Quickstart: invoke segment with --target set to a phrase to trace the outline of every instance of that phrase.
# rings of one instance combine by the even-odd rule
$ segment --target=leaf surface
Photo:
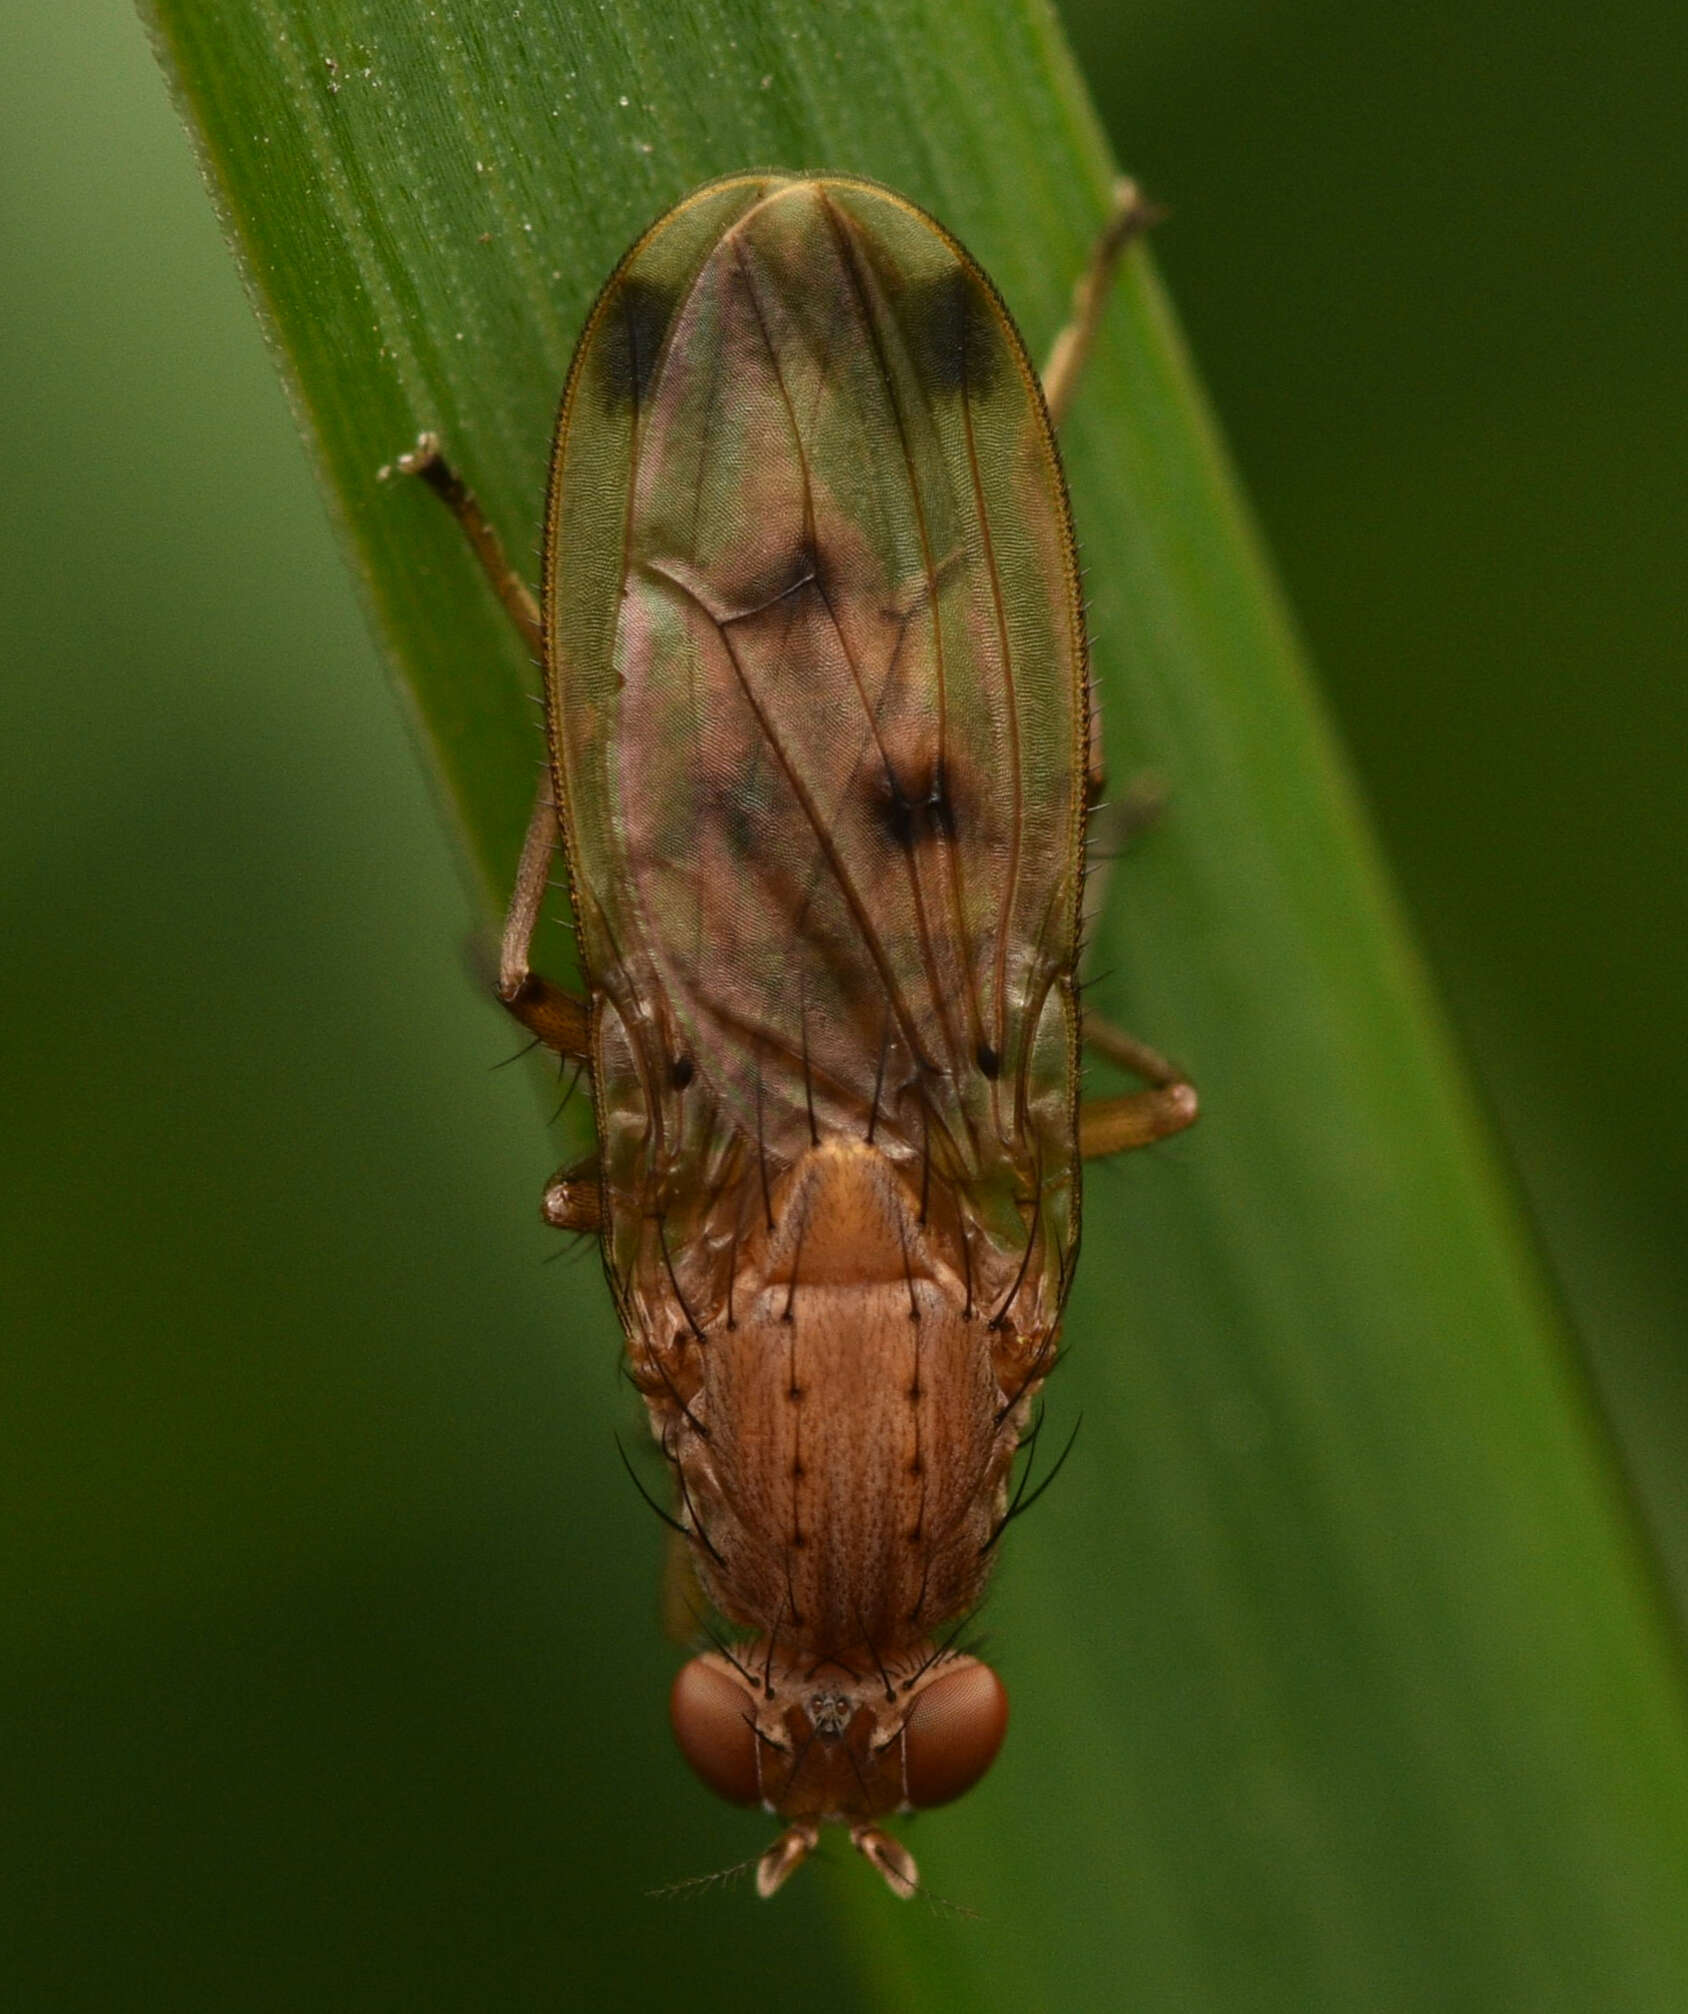
[[[1186,1140],[1091,1174],[1057,1415],[1086,1425],[1060,1486],[1015,1531],[986,1621],[1017,1715],[1002,1762],[970,1799],[911,1828],[929,1887],[978,1911],[972,1922],[894,1904],[854,1865],[831,1877],[874,2003],[917,2007],[1676,2008],[1688,2002],[1688,1766],[1681,1675],[1609,1461],[1551,1320],[1147,258],[1133,258],[1065,435],[1115,787],[1148,770],[1170,788],[1171,813],[1112,875],[1092,952],[1095,1003],[1192,1068],[1206,1116]],[[530,667],[437,505],[377,475],[426,425],[444,437],[518,557],[534,556],[553,406],[592,296],[634,234],[691,185],[744,166],[828,167],[883,179],[952,227],[996,279],[1036,353],[1048,345],[1105,205],[1111,164],[1047,13],[1009,0],[622,7],[373,0],[154,0],[150,16],[329,496],[491,916],[509,887],[538,759]],[[600,1285],[581,1272],[559,1317],[587,1431],[605,1418],[607,1382],[575,1343],[608,1334]],[[579,1866],[638,1984],[637,1911],[598,1813]],[[629,1704],[617,1740],[664,1744],[657,1689]]]

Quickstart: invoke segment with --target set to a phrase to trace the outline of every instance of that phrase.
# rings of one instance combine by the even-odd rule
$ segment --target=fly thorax
[[[1019,1420],[999,1385],[991,1327],[921,1219],[919,1193],[887,1157],[866,1142],[832,1140],[805,1154],[771,1191],[772,1228],[746,1240],[735,1282],[733,1324],[717,1323],[689,1357],[701,1380],[670,1442],[697,1540],[698,1564],[712,1598],[733,1622],[819,1657],[866,1642],[886,1661],[903,1656],[970,1607],[981,1590]]]

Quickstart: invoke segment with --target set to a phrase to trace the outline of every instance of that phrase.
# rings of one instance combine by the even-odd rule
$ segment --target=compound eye
[[[709,1788],[728,1801],[749,1805],[761,1801],[755,1726],[755,1702],[748,1688],[710,1654],[689,1661],[675,1677],[670,1696],[671,1723],[679,1748],[694,1771]]]
[[[917,1695],[904,1729],[905,1780],[909,1802],[916,1810],[942,1804],[961,1796],[981,1778],[997,1756],[1008,1726],[1008,1701],[1005,1688],[990,1667],[968,1658],[942,1674]]]

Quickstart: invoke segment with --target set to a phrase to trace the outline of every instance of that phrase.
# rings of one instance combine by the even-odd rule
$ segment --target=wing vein
[[[756,690],[734,644],[732,634],[689,584],[671,573],[665,575],[716,627],[739,687],[806,820],[844,898],[897,1015],[914,1056],[924,1069],[933,1067],[920,1040],[919,1031],[861,895],[845,865],[822,815]]]
[[[907,479],[909,499],[917,528],[928,601],[933,613],[933,650],[937,707],[938,764],[942,774],[947,765],[948,711],[947,672],[939,607],[939,570],[933,558],[931,536],[905,417],[870,296],[849,232],[830,200],[823,204],[842,268],[850,284],[864,331],[871,346],[895,429]],[[914,882],[916,906],[936,1017],[951,1057],[955,1079],[959,1084],[964,1066],[944,987],[932,966],[930,933],[916,874]],[[974,983],[971,971],[963,970],[961,980],[970,991]]]

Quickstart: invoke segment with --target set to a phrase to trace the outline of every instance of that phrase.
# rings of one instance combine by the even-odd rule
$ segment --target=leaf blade
[[[1192,1141],[1090,1183],[1088,1240],[1068,1329],[1089,1429],[1061,1490],[1016,1534],[998,1608],[1024,1727],[992,1782],[918,1838],[936,1885],[982,1903],[991,1924],[960,1936],[864,1896],[858,1931],[890,1998],[929,2005],[966,1973],[978,2004],[1085,2003],[1128,1972],[1149,2003],[1271,2005],[1580,2005],[1589,1991],[1667,2007],[1680,1995],[1688,1785],[1679,1679],[1646,1573],[1349,790],[1153,277],[1138,261],[1124,283],[1068,435],[1115,779],[1147,763],[1170,778],[1175,812],[1117,881],[1099,946],[1103,1003],[1194,1066],[1208,1114]],[[1047,17],[1012,5],[890,6],[833,20],[779,5],[517,15],[280,0],[210,11],[162,0],[153,13],[341,520],[489,904],[509,885],[537,755],[521,652],[429,503],[374,479],[424,423],[446,437],[517,554],[531,549],[552,402],[591,292],[635,231],[688,185],[752,162],[842,166],[898,185],[953,226],[998,279],[1036,348],[1055,328],[1107,185],[1097,133]],[[1108,1342],[1119,1306],[1141,1307],[1141,1345]],[[1071,1913],[1084,1926],[1054,1950],[1037,1930]],[[1126,1820],[1094,1810],[1100,1784]]]

